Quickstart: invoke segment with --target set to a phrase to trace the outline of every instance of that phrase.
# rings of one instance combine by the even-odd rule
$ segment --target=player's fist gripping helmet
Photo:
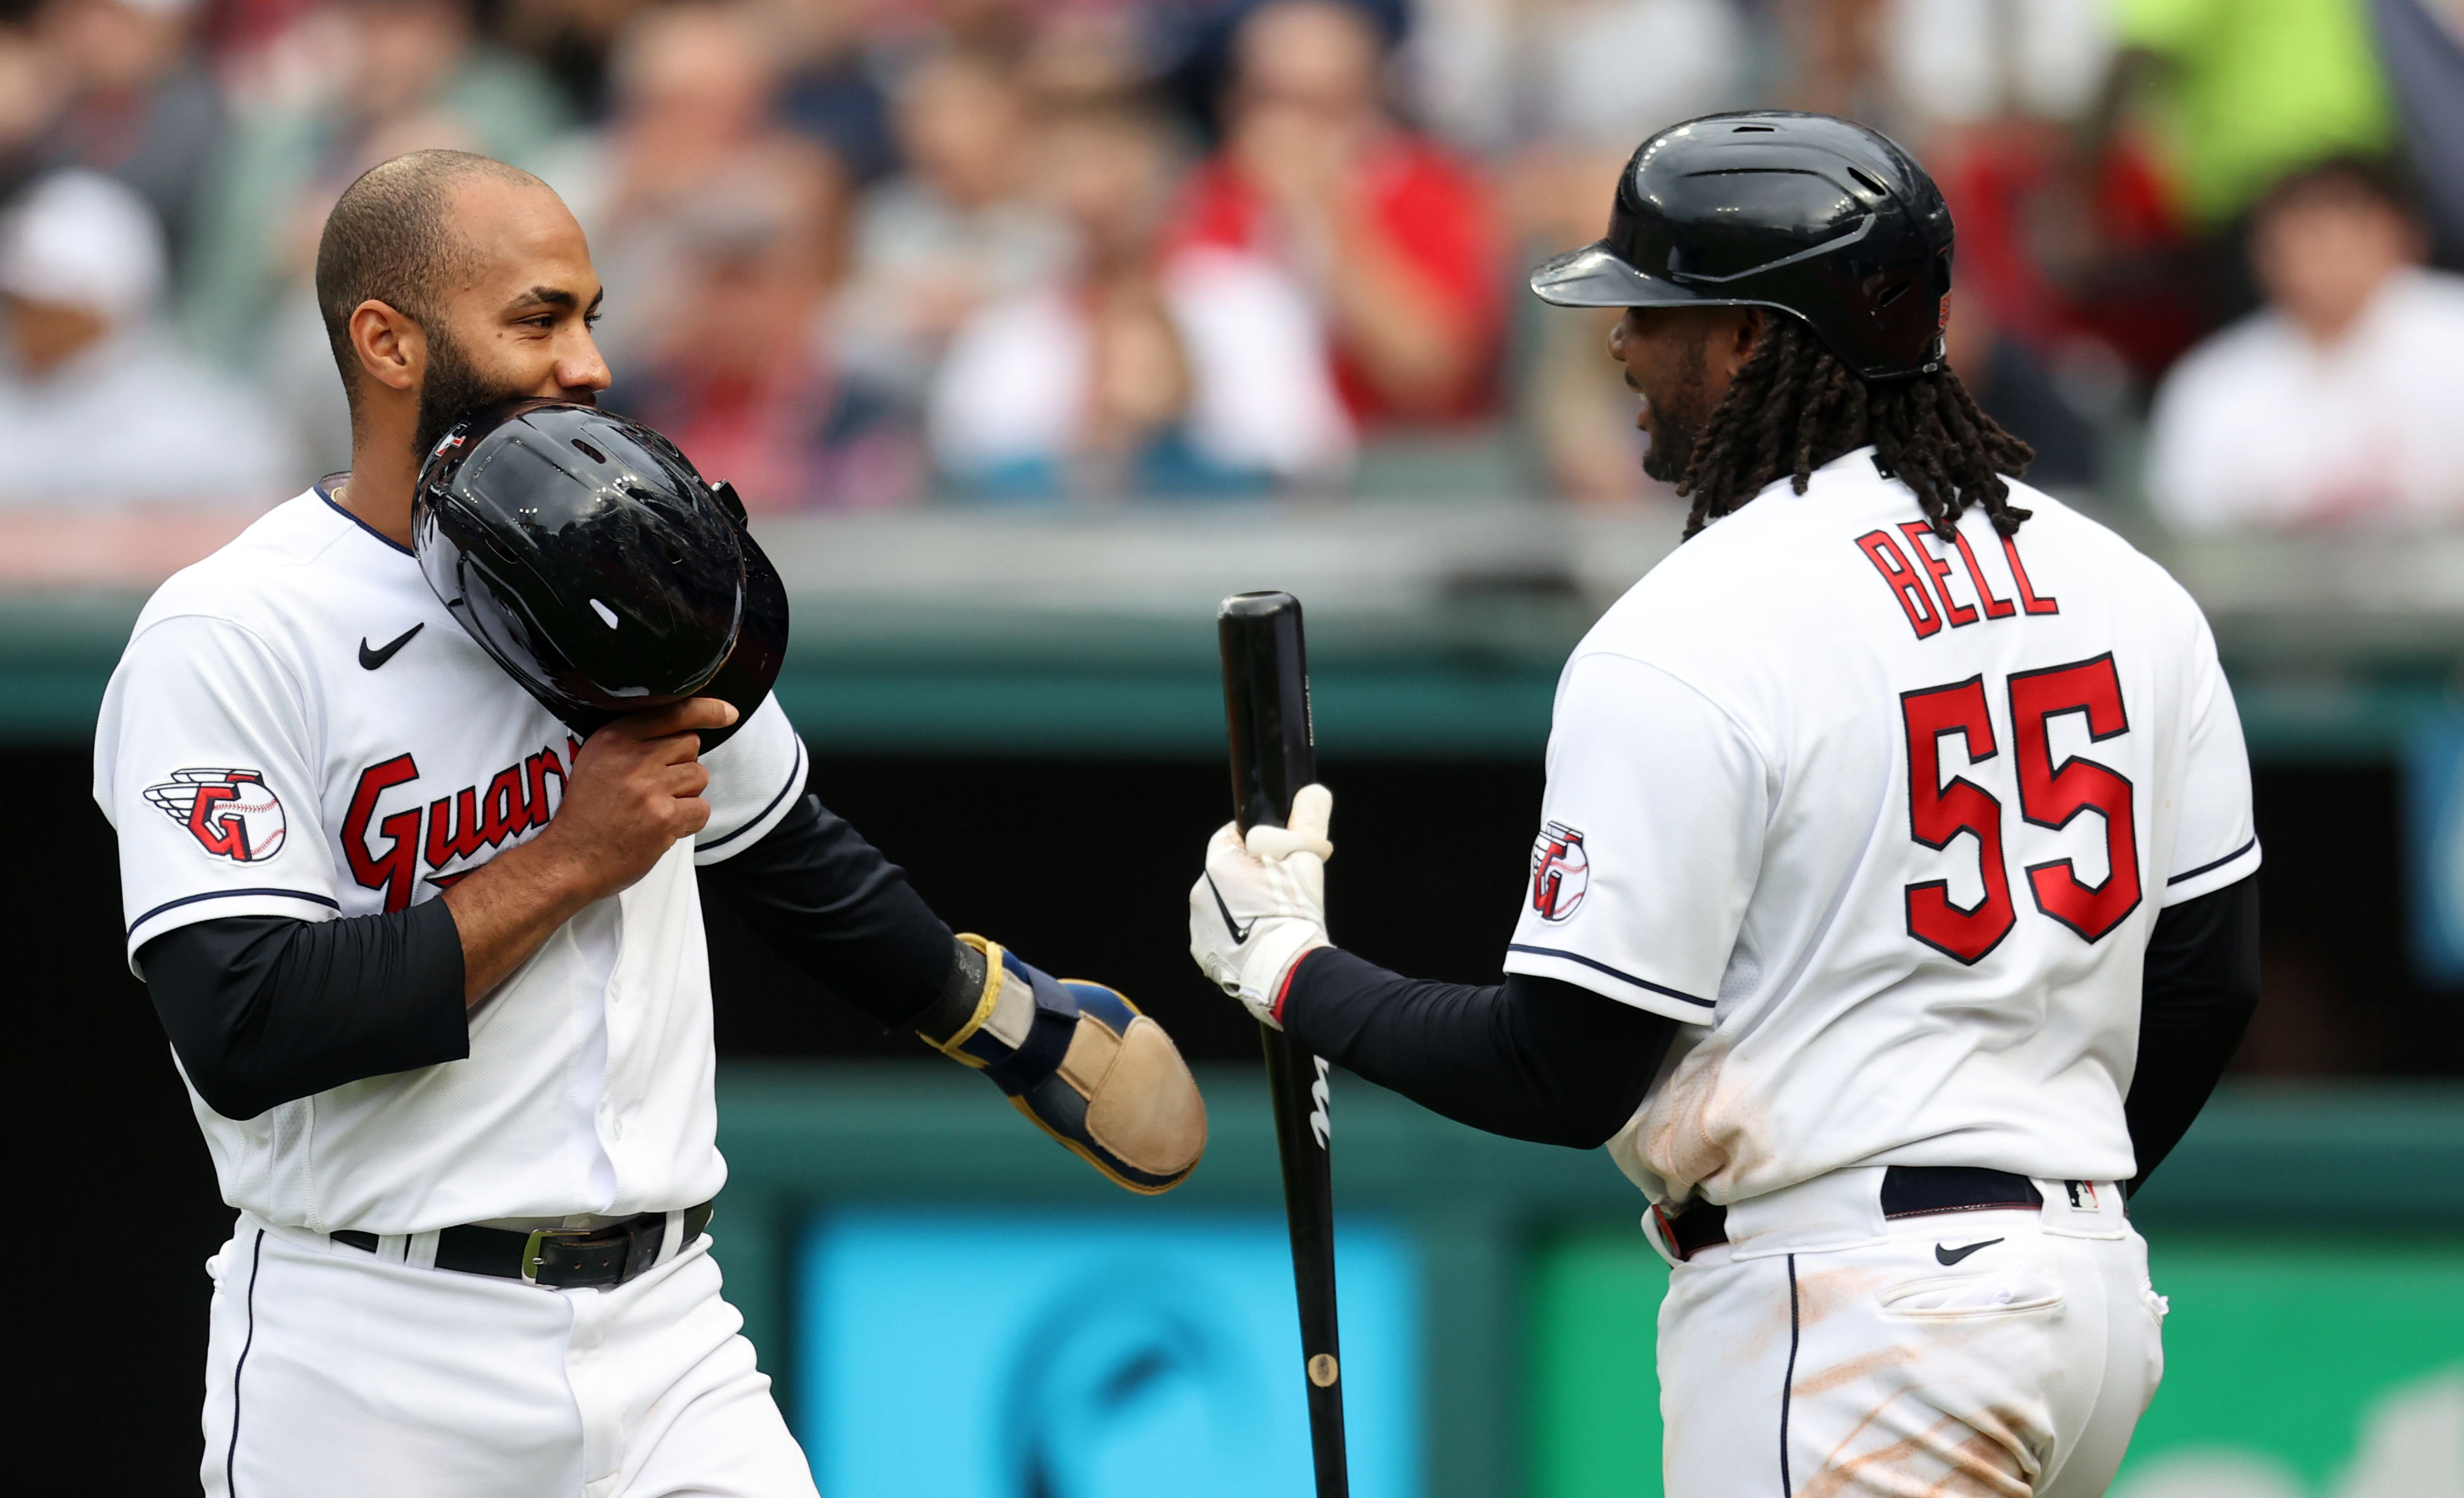
[[[414,494],[413,551],[431,588],[475,642],[537,699],[583,737],[621,714],[654,709],[699,694],[723,698],[748,719],[776,681],[787,637],[788,604],[777,572],[746,529],[744,509],[730,485],[709,483],[674,445],[649,428],[574,402],[526,399],[458,422],[427,457]],[[728,738],[734,727],[702,732],[705,750]]]
[[[1950,213],[1937,187],[1912,157],[1877,131],[1829,116],[1777,111],[1716,114],[1671,126],[1643,142],[1621,173],[1605,238],[1542,264],[1529,280],[1542,299],[1565,306],[1750,305],[1774,309],[1801,318],[1851,370],[1870,381],[1931,373],[1943,363],[1953,232]]]

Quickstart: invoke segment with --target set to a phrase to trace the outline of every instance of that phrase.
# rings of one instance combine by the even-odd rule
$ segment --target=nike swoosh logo
[[[360,665],[365,670],[373,672],[383,667],[412,638],[424,628],[423,622],[413,626],[400,636],[383,647],[372,649],[364,636],[360,644],[358,657]]]
[[[1940,1244],[1936,1245],[1935,1255],[1938,1262],[1945,1266],[1954,1266],[1979,1250],[2005,1241],[2002,1237],[1968,1245],[1954,1250]]]
[[[1222,919],[1236,945],[1244,944],[1256,924],[1255,918],[1244,928],[1234,918],[1210,874],[1205,877]]]

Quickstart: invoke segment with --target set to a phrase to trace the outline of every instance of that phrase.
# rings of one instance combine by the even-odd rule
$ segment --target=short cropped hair
[[[2365,198],[2407,220],[2419,219],[2418,194],[2403,164],[2386,157],[2347,153],[2333,155],[2307,164],[2283,175],[2270,186],[2252,209],[2253,221],[2262,219],[2292,204],[2324,198]]]
[[[326,220],[319,241],[315,278],[318,306],[354,413],[360,400],[359,361],[350,341],[349,321],[356,307],[370,299],[385,302],[426,328],[438,316],[459,276],[476,273],[479,257],[451,224],[448,209],[453,186],[475,177],[538,185],[532,174],[484,156],[459,150],[427,149],[407,153],[369,169],[344,190]]]

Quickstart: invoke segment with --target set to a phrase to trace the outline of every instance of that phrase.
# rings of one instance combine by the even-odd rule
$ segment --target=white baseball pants
[[[1658,1327],[1667,1498],[2091,1498],[2105,1491],[2162,1375],[2162,1299],[2149,1288],[2145,1243],[2129,1225],[2114,1185],[2037,1181],[2043,1208],[1956,1211],[1883,1221],[1879,1208],[1880,1170],[1859,1167],[1729,1209],[1730,1239],[1675,1266]]]
[[[204,1418],[203,1490],[214,1498],[816,1498],[810,1469],[777,1408],[703,1238],[629,1284],[609,1289],[546,1290],[517,1282],[414,1267],[243,1217],[234,1236],[207,1266],[214,1281]]]

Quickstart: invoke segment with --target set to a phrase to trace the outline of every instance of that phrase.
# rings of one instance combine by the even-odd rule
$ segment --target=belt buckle
[[[603,1229],[568,1228],[549,1229],[534,1229],[529,1235],[524,1246],[519,1266],[519,1277],[523,1283],[536,1286],[539,1282],[537,1277],[542,1262],[542,1245],[547,1239],[565,1240],[590,1237]]]

